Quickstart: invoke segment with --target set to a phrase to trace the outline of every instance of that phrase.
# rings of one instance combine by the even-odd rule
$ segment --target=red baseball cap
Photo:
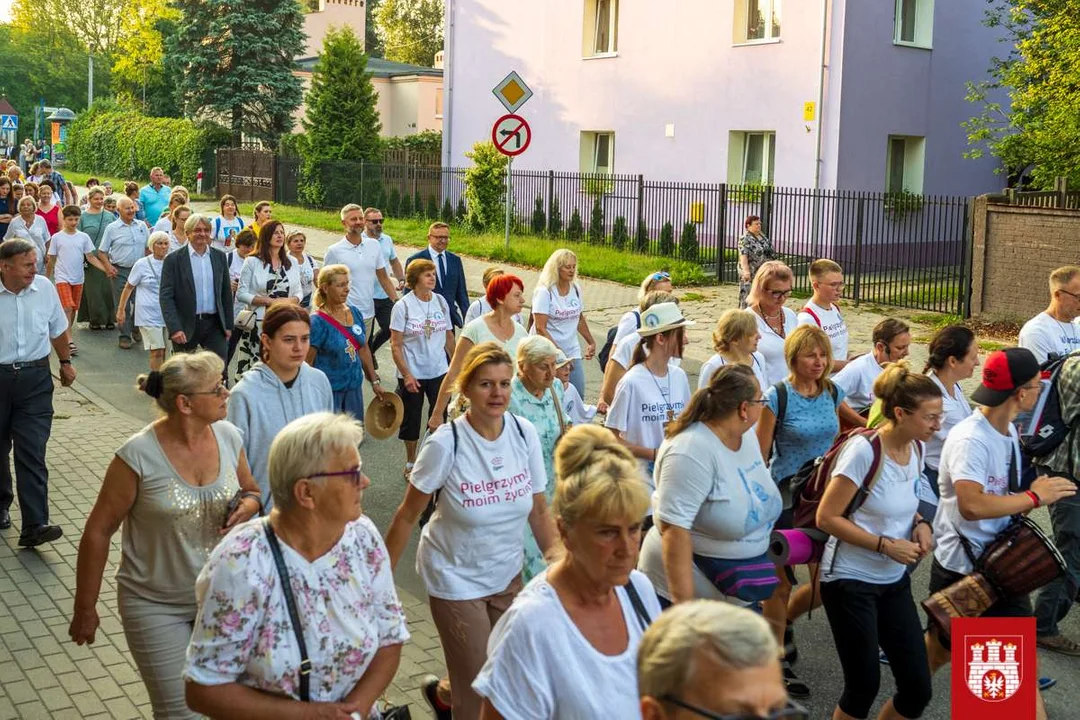
[[[973,400],[982,406],[995,407],[1001,405],[1019,388],[1040,375],[1040,366],[1034,354],[1029,349],[1016,347],[992,352],[983,364],[981,385],[972,395]]]

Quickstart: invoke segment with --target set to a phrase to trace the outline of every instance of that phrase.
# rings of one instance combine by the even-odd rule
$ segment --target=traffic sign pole
[[[506,176],[505,220],[505,247],[507,251],[509,250],[510,236],[512,193],[512,174],[511,169],[513,158],[512,156],[508,158]]]

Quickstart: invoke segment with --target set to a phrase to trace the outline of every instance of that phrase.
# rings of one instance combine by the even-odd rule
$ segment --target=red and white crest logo
[[[984,636],[966,635],[963,639],[965,650],[965,665],[964,674],[969,691],[978,699],[991,702],[1000,702],[1013,696],[1020,687],[1022,678],[1023,636]]]

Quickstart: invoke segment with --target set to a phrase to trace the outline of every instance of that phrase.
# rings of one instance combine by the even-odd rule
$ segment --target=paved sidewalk
[[[78,544],[81,532],[115,448],[143,425],[85,390],[57,387],[55,401],[56,414],[48,450],[51,519],[64,529],[64,538],[33,551],[16,547],[21,518],[16,505],[12,507],[13,528],[0,533],[0,720],[19,718],[151,718],[149,699],[127,647],[116,608],[115,574],[120,554],[120,533],[114,537],[98,607],[101,623],[94,645],[78,647],[68,639],[68,630],[74,598]],[[399,589],[413,639],[403,649],[400,667],[387,696],[392,703],[410,702],[415,718],[427,717],[426,707],[416,688],[421,675],[443,672],[442,652],[425,602]]]

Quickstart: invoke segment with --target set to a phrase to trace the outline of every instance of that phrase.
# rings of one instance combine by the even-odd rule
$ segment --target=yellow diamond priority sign
[[[526,103],[532,97],[533,92],[515,71],[512,71],[493,89],[493,93],[509,113],[514,113]]]

